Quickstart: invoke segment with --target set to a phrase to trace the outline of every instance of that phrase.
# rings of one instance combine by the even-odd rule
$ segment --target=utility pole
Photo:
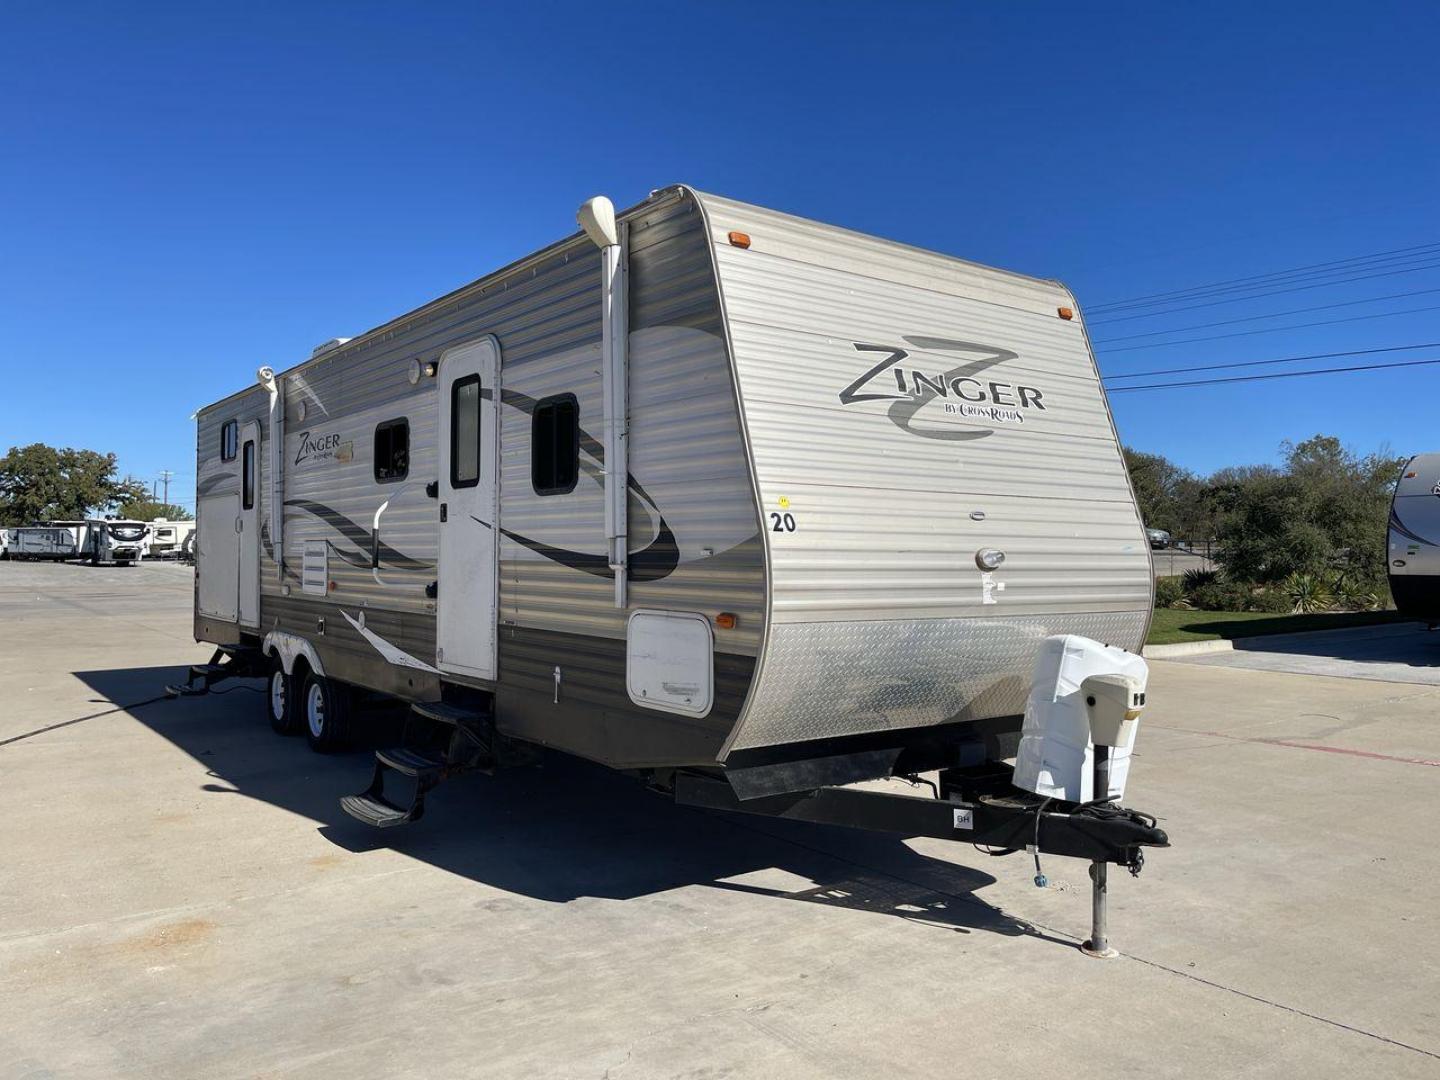
[[[164,485],[164,495],[161,501],[168,506],[168,486],[170,478],[175,474],[170,470],[161,470],[160,474]]]

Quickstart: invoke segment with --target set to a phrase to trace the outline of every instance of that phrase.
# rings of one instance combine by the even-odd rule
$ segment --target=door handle
[[[443,524],[448,521],[448,503],[440,503],[440,520]]]
[[[235,531],[237,534],[243,532],[243,519],[238,516],[235,520]]]

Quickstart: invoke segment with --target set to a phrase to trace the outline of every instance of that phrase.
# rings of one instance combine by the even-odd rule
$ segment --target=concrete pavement
[[[609,772],[554,757],[544,767],[442,785],[419,826],[375,835],[339,813],[337,796],[363,787],[370,769],[364,751],[325,758],[268,731],[257,692],[153,702],[161,686],[208,653],[189,639],[190,572],[170,565],[117,569],[0,563],[0,777],[7,813],[0,849],[0,1076],[772,1078],[869,1077],[1431,1077],[1440,1075],[1440,851],[1438,690],[1432,686],[1156,662],[1127,803],[1159,813],[1177,846],[1154,854],[1140,879],[1113,875],[1111,928],[1123,959],[1098,963],[1077,953],[1090,911],[1084,864],[1047,859],[1050,888],[1034,889],[1024,856],[990,859],[969,847],[681,810]]]

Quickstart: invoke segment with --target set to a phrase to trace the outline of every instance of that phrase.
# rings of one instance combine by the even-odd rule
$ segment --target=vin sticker
[[[953,827],[957,829],[973,830],[974,825],[973,820],[973,810],[969,809],[960,809],[958,808],[953,810]]]

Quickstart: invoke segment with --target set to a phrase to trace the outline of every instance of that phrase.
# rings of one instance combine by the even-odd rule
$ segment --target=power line
[[[1267,380],[1342,373],[1440,364],[1440,358],[1383,364],[1361,365],[1297,372],[1285,372],[1260,375],[1228,377],[1123,387],[1107,388],[1107,394],[1133,391],[1180,388],[1219,384]]]
[[[1173,341],[1153,341],[1146,346],[1123,346],[1119,348],[1106,348],[1103,353],[1131,353],[1142,348],[1165,348],[1169,346],[1187,346],[1198,341],[1219,341],[1229,337],[1252,337],[1258,334],[1275,334],[1285,330],[1307,330],[1311,327],[1330,327],[1339,323],[1361,323],[1369,318],[1387,318],[1391,315],[1415,315],[1425,311],[1440,311],[1440,304],[1425,308],[1404,308],[1400,311],[1378,311],[1373,315],[1351,315],[1345,318],[1319,318],[1308,323],[1297,323],[1288,327],[1262,327],[1258,330],[1237,330],[1229,334],[1208,334],[1204,337],[1183,337]],[[1152,334],[1138,334],[1138,337],[1153,337]],[[1162,334],[1179,332],[1161,330]]]
[[[1330,281],[1319,282],[1263,291],[1241,296],[1228,297],[1161,311],[1139,313],[1095,320],[1093,324],[1101,324],[1167,315],[1180,312],[1286,293],[1294,292],[1392,276],[1440,267],[1440,261],[1423,265]]]
[[[1194,366],[1103,376],[1101,380],[1107,382],[1113,379],[1145,377],[1167,374],[1249,367],[1298,362],[1347,356],[1369,355],[1426,348],[1440,347],[1440,342],[1343,351],[1253,361]]]
[[[1338,267],[1355,263],[1400,261],[1417,257],[1416,252],[1429,252],[1440,248],[1440,243],[1433,242],[1425,244],[1315,264],[1259,275],[1218,281],[1163,293],[1150,294],[1114,301],[1103,302],[1090,308],[1094,312],[1134,305],[1149,306],[1148,302],[1162,303],[1169,300],[1191,298],[1193,294],[1210,292],[1228,287],[1247,287],[1246,283],[1257,283],[1272,279],[1300,276],[1318,276],[1325,273],[1339,272]],[[1322,268],[1337,268],[1329,271]]]
[[[1369,298],[1331,303],[1269,314],[1252,315],[1164,330],[1100,339],[1092,343],[1097,344],[1159,336],[1186,331],[1260,320],[1377,302],[1393,299],[1440,292],[1440,288],[1428,288]]]

